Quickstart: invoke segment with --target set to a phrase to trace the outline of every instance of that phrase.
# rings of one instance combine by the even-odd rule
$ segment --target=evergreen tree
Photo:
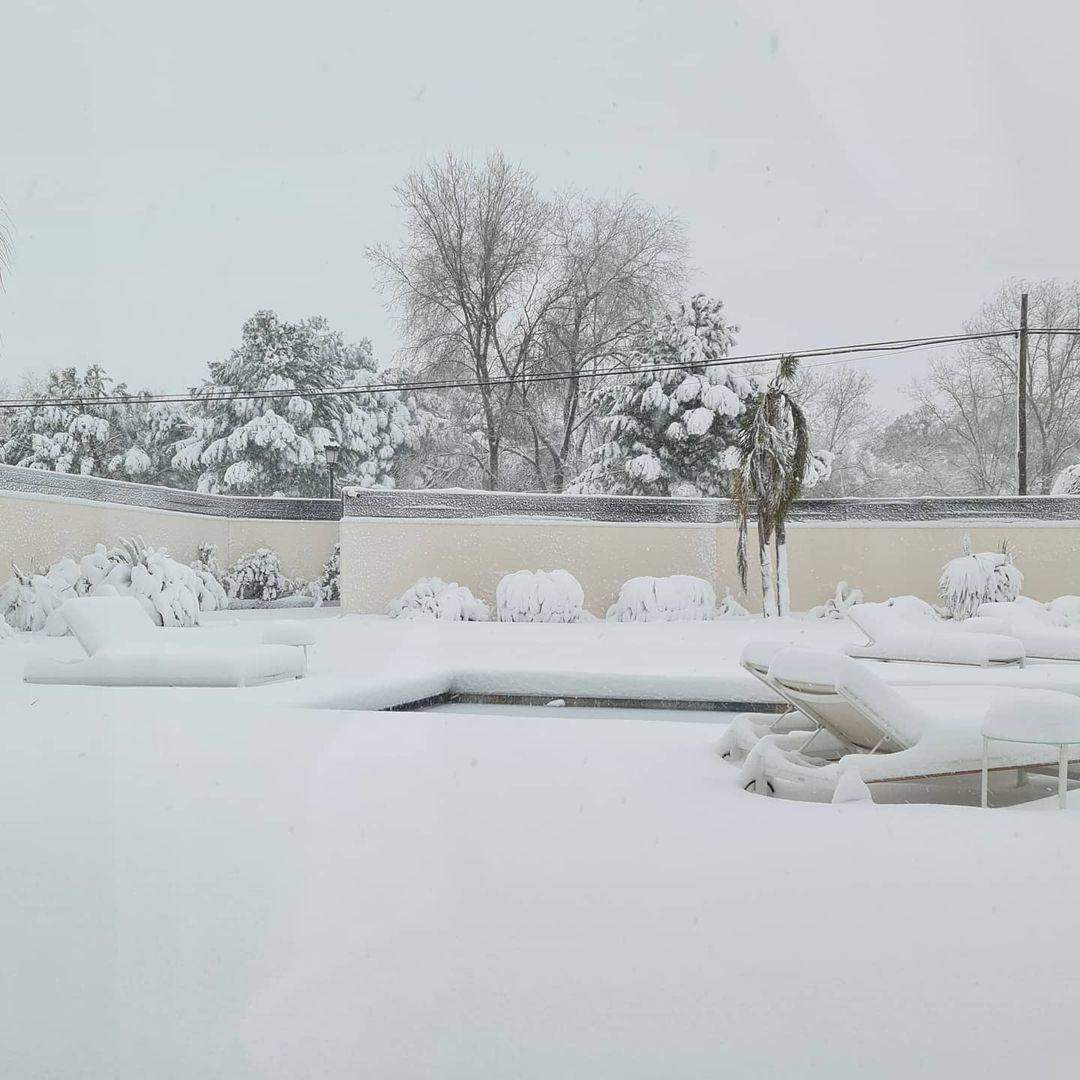
[[[259,311],[243,325],[241,343],[227,360],[210,364],[210,376],[195,393],[200,399],[193,409],[192,434],[178,443],[173,465],[192,476],[199,491],[255,494],[322,495],[327,487],[323,448],[332,441],[341,446],[337,469],[342,482],[366,486],[394,486],[395,456],[412,442],[421,423],[415,403],[390,390],[350,396],[319,394],[345,385],[376,382],[376,367],[368,340],[350,345],[319,316],[289,324],[270,311]],[[281,397],[220,399],[214,396],[229,391],[281,391]]]
[[[170,470],[171,446],[186,424],[183,411],[171,405],[145,403],[146,392],[131,396],[124,383],[115,384],[100,366],[92,365],[81,376],[74,367],[51,372],[42,390],[33,397],[38,400],[56,402],[16,410],[11,420],[8,436],[0,448],[0,459],[9,464],[49,471],[114,477],[148,483],[168,482]],[[108,404],[98,399],[120,397],[128,400],[123,404]]]
[[[635,355],[632,366],[653,368],[596,389],[600,444],[595,447],[592,462],[568,489],[575,492],[642,495],[725,496],[739,418],[750,399],[761,392],[762,381],[758,376],[737,374],[734,369],[707,365],[728,355],[737,327],[726,324],[720,301],[698,294],[661,322],[647,347]]]

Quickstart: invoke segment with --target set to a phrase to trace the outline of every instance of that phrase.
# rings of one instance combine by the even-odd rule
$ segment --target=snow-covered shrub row
[[[583,620],[584,592],[579,582],[567,571],[559,569],[552,571],[518,571],[502,577],[496,589],[496,610],[498,620],[503,622],[574,623]]]
[[[970,537],[965,535],[962,555],[949,561],[944,567],[939,584],[939,594],[948,615],[955,619],[965,619],[974,615],[982,603],[1013,601],[1019,596],[1024,576],[1015,565],[1006,545],[998,552],[972,553]]]
[[[476,598],[468,588],[455,582],[447,583],[437,577],[429,577],[418,580],[401,597],[387,605],[386,612],[389,617],[430,621],[489,621],[491,611],[486,604]]]
[[[846,581],[840,581],[836,587],[832,596],[824,604],[811,608],[807,613],[807,618],[824,618],[839,619],[845,617],[848,609],[856,604],[862,603],[864,598],[861,589],[850,587]]]
[[[687,575],[674,575],[665,577],[644,576],[632,578],[622,585],[617,600],[607,611],[607,621],[634,622],[675,621],[700,621],[714,618],[716,611],[716,596],[712,585],[703,579]]]
[[[304,587],[304,583],[296,579],[291,579],[282,573],[278,554],[269,548],[260,548],[255,551],[241,556],[225,575],[224,582],[229,597],[241,600],[272,601],[291,595]]]
[[[0,617],[13,628],[26,631],[45,630],[51,634],[63,635],[68,629],[58,608],[67,600],[81,596],[135,596],[159,626],[190,626],[198,623],[200,612],[220,609],[228,605],[225,592],[211,574],[175,561],[162,549],[150,548],[138,537],[122,541],[110,550],[101,544],[78,562],[70,558],[60,559],[43,574],[22,571],[15,567],[13,576],[0,590]]]

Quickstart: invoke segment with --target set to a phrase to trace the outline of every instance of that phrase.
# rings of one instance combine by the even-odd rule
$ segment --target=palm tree
[[[764,617],[787,615],[791,609],[786,544],[786,518],[792,504],[799,496],[810,457],[808,425],[805,416],[790,392],[799,361],[791,356],[782,358],[773,379],[759,396],[750,401],[740,419],[735,446],[738,456],[738,464],[732,479],[731,494],[738,520],[737,562],[743,591],[747,588],[747,531],[751,509],[755,509]],[[775,539],[776,557],[775,581],[769,544]]]

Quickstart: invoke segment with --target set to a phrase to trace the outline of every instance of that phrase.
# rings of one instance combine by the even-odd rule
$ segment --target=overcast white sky
[[[571,185],[592,193],[634,192],[685,217],[693,245],[693,288],[722,297],[741,330],[740,352],[953,331],[1009,276],[1076,278],[1080,152],[1075,44],[1080,37],[1080,10],[1068,4],[763,2],[582,0],[535,3],[389,3],[192,0],[170,6],[141,0],[5,0],[0,65],[0,194],[13,230],[14,252],[0,308],[0,380],[30,369],[97,362],[134,384],[174,390],[199,381],[207,362],[227,355],[249,313],[267,306],[290,318],[320,313],[351,336],[370,336],[382,361],[391,359],[398,339],[362,252],[367,244],[399,235],[392,186],[412,167],[449,148],[481,154],[499,145],[550,189]],[[891,401],[919,359],[875,363]]]

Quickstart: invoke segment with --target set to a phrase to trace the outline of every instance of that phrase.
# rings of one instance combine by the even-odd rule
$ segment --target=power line
[[[221,402],[236,400],[280,400],[299,396],[310,398],[361,396],[386,392],[425,392],[498,386],[514,386],[582,379],[664,372],[683,369],[688,365],[680,362],[662,365],[624,366],[614,365],[589,371],[567,372],[563,371],[491,377],[485,380],[404,380],[302,390],[211,391],[182,394],[149,394],[136,396],[106,395],[89,398],[70,397],[8,399],[0,400],[0,409],[40,408],[52,406],[182,404]],[[944,345],[1017,336],[1017,330],[995,331],[879,341],[828,347],[744,355],[703,362],[695,367],[729,367],[775,362],[789,356],[801,359],[832,356],[851,357],[861,354],[896,353]]]

